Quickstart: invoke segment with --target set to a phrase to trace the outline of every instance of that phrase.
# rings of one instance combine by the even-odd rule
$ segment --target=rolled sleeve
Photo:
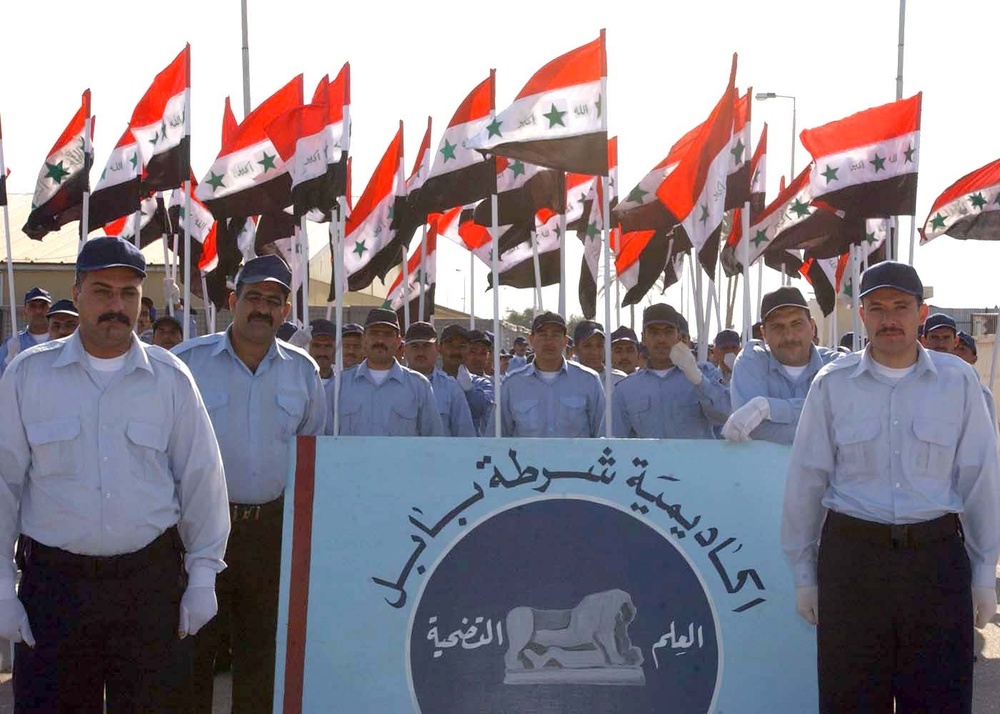
[[[694,386],[702,411],[706,418],[712,423],[720,425],[724,424],[732,412],[732,403],[729,389],[723,382],[721,373],[716,366],[703,362],[699,367],[704,377],[700,384]]]

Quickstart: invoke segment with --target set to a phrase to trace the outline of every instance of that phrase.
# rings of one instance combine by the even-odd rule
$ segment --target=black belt
[[[33,567],[40,567],[65,573],[73,577],[102,579],[123,577],[142,570],[165,559],[180,559],[181,543],[176,527],[171,527],[142,549],[134,552],[110,556],[95,556],[78,554],[43,544],[23,534],[20,535],[18,546],[18,561],[21,568],[27,570]]]
[[[272,501],[262,504],[243,504],[229,503],[231,523],[237,523],[247,521],[259,521],[283,513],[283,496]]]
[[[870,544],[894,548],[918,548],[925,545],[942,541],[955,537],[962,538],[962,530],[960,520],[956,514],[950,513],[929,521],[910,524],[884,524],[859,519],[829,510],[824,529],[824,537],[840,537]]]

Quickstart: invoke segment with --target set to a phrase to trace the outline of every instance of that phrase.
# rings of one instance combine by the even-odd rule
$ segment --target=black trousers
[[[109,714],[140,712],[183,712],[191,674],[193,647],[190,640],[178,640],[179,605],[184,585],[183,567],[175,531],[169,531],[140,552],[119,558],[87,558],[37,544],[22,537],[22,577],[20,593],[36,643],[33,649],[22,643],[16,645],[13,678],[15,712],[103,713],[105,697]]]
[[[221,626],[228,623],[231,652],[232,691],[232,711],[237,714],[270,713],[273,709],[276,636],[282,531],[283,500],[279,499],[261,506],[231,505],[231,530],[225,558],[228,567],[218,576],[216,587],[220,614],[195,636],[194,711],[200,714],[211,714],[215,661],[222,638]]]
[[[820,712],[894,712],[901,714],[922,712],[971,713],[974,652],[970,562],[955,518],[950,535],[909,542],[858,536],[857,529],[866,530],[870,524],[830,512],[824,529],[818,554],[819,620],[817,631]]]

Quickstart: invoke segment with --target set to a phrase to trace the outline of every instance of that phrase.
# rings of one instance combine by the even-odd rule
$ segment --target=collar
[[[938,373],[928,351],[921,345],[917,342],[918,355],[914,371],[910,376],[918,376],[926,372],[930,372],[936,377]],[[857,365],[852,371],[850,375],[853,379],[867,372],[876,377],[875,366],[875,362],[870,353],[871,345],[867,345]]]
[[[803,374],[816,374],[824,365],[822,357],[815,345],[810,344],[810,356]],[[769,370],[773,372],[779,372],[787,377],[787,373],[784,372],[784,365],[778,361],[769,347],[762,340],[762,344],[767,353]]]
[[[73,364],[89,365],[87,354],[82,343],[79,330],[77,330],[64,341],[59,355],[53,365],[53,369]],[[131,336],[130,346],[125,354],[126,358],[124,368],[126,374],[140,368],[152,374],[153,370],[151,366],[146,352],[141,343],[133,332]]]
[[[354,376],[356,380],[361,379],[365,379],[375,385],[375,380],[371,377],[371,370],[368,364],[368,360],[366,357],[357,367]],[[404,379],[403,369],[397,361],[394,359],[388,371],[388,379],[393,379],[398,382],[403,383]]]
[[[222,338],[218,341],[211,353],[214,357],[225,351],[229,353],[234,359],[241,361],[232,344],[231,337],[231,330],[231,326],[222,334]],[[289,360],[293,358],[285,348],[281,346],[277,340],[273,340],[271,345],[262,362],[271,360],[277,356],[284,360]]]
[[[533,361],[522,370],[526,375],[536,375],[540,371],[536,367],[536,363]],[[563,358],[560,368],[555,372],[563,374],[568,372],[567,360]]]

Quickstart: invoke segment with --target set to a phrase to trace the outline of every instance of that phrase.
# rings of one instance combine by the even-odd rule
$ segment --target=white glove
[[[456,379],[461,387],[466,392],[470,391],[473,385],[471,373],[468,370],[464,365],[460,365],[457,372]]]
[[[796,587],[796,609],[799,615],[809,624],[814,625],[818,623],[818,586]]]
[[[749,441],[751,432],[763,421],[770,418],[769,400],[762,396],[756,396],[732,413],[721,430],[722,437],[731,441]]]
[[[289,343],[303,349],[307,349],[312,337],[312,330],[311,326],[307,326],[299,329],[288,339]]]
[[[997,612],[997,600],[995,588],[989,587],[972,587],[972,595],[975,627],[980,629],[986,626]]]
[[[700,384],[703,379],[703,375],[697,364],[695,356],[689,347],[684,342],[678,342],[670,350],[669,357],[674,366],[680,370],[690,382],[696,386]]]
[[[724,354],[723,361],[727,368],[731,371],[735,363],[737,355],[731,352]]]
[[[217,614],[218,604],[214,587],[189,587],[184,592],[180,605],[180,616],[178,634],[181,639],[189,635],[193,636]]]
[[[175,281],[171,278],[168,277],[163,280],[164,299],[168,305],[176,305],[180,303],[181,293],[179,288]]]
[[[0,601],[0,637],[15,643],[23,641],[30,647],[35,647],[35,640],[32,633],[27,615],[23,605],[17,597],[12,597]]]

